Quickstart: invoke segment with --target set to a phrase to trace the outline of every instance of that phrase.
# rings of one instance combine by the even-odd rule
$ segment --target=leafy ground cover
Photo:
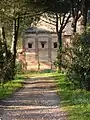
[[[90,92],[88,92],[84,90],[77,89],[73,89],[73,85],[69,83],[68,84],[66,80],[65,82],[65,75],[63,74],[54,73],[57,75],[55,77],[58,91],[58,95],[59,94],[61,98],[61,102],[60,103],[61,105],[65,110],[68,114],[68,119],[71,120],[90,120]]]
[[[10,96],[11,95],[17,90],[23,86],[23,82],[25,78],[24,75],[20,75],[20,74],[16,76],[15,79],[16,80],[9,81],[6,83],[2,85],[1,83],[0,86],[0,100],[4,99]]]

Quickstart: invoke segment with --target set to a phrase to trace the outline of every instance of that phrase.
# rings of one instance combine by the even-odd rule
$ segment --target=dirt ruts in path
[[[3,101],[4,104],[5,105],[0,108],[0,120],[66,120],[66,116],[62,109],[59,105],[60,101],[60,99],[57,94],[56,92],[56,88],[55,83],[52,77],[34,77],[36,78],[31,78],[26,80],[24,83],[25,84],[24,87],[17,92],[10,98],[7,98],[9,99]]]

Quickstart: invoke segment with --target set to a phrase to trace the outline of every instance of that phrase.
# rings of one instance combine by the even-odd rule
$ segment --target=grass
[[[0,83],[0,100],[5,99],[7,98],[15,92],[15,91],[23,86],[22,82],[24,81],[25,77],[22,75],[17,75],[15,78],[15,80],[9,81],[6,83],[2,85]]]
[[[67,115],[68,119],[69,120],[90,120],[90,92],[88,92],[84,90],[77,89],[73,89],[73,85],[72,84],[65,81],[65,74],[62,74],[51,71],[45,70],[47,71],[35,72],[34,71],[30,72],[30,71],[25,73],[21,75],[17,75],[15,79],[15,80],[7,82],[3,87],[1,85],[0,88],[0,99],[4,99],[11,95],[15,90],[23,86],[22,83],[22,82],[25,78],[36,77],[52,77],[56,80],[58,95],[60,95],[61,100],[60,102],[60,106],[67,112],[68,116]]]
[[[73,89],[73,85],[65,81],[65,74],[62,74],[46,70],[47,71],[37,72],[33,72],[33,71],[29,73],[27,73],[27,76],[30,77],[30,76],[35,77],[51,77],[55,78],[56,81],[58,94],[60,95],[61,101],[60,103],[63,109],[65,109],[66,113],[67,111],[68,116],[68,120],[90,120],[90,92],[88,92],[84,90],[76,89],[77,90]]]
[[[61,103],[60,103],[65,110],[68,114],[68,120],[90,120],[90,92],[88,92],[84,90],[77,89],[73,89],[73,85],[69,83],[69,85],[65,80],[65,75],[61,74],[56,74],[55,72],[56,76],[55,76],[58,92],[59,96],[60,94],[61,99]]]
[[[46,70],[38,71],[29,71],[25,72],[22,76],[27,78],[34,77],[48,77],[54,75],[55,76],[54,72],[55,74],[55,71],[47,69]]]
[[[36,77],[40,77],[45,76],[43,77],[48,76],[52,76],[52,73],[49,72],[51,72],[50,70],[46,70],[44,71],[39,71],[41,72],[33,71],[28,71],[24,73],[17,74],[15,78],[15,80],[9,81],[6,83],[2,85],[0,83],[0,100],[5,99],[9,97],[11,95],[17,90],[23,86],[23,80],[24,82],[25,78]],[[49,73],[50,73],[51,74],[47,74]]]

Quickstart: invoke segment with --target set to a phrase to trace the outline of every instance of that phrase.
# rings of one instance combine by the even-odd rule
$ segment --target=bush
[[[22,65],[20,61],[16,61],[16,68],[15,69],[16,73],[22,73],[23,72],[22,67]]]
[[[7,54],[6,56],[5,49],[2,42],[0,40],[0,83],[2,83],[2,84],[6,82],[7,82],[7,81],[12,79],[12,66],[11,68],[12,64],[12,54],[10,50],[7,50]]]
[[[90,45],[89,47],[90,43],[90,33],[88,32],[86,33],[85,33],[81,35],[77,35],[72,39],[72,43],[70,47],[68,49],[69,53],[67,63],[66,61],[67,69],[67,79],[74,83],[74,85],[78,85],[81,88],[83,88],[87,90],[90,90]]]

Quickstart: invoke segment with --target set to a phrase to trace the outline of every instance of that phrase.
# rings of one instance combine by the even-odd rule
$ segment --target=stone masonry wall
[[[41,69],[39,70],[46,69],[51,69],[55,68],[53,64],[54,60],[55,61],[57,54],[57,45],[55,46],[53,45],[57,43],[57,35],[55,34],[49,34],[51,33],[47,34],[46,33],[44,34],[45,33],[41,34],[40,33],[38,34],[26,34],[23,42],[24,46],[23,44],[23,48],[25,51],[25,57],[27,64],[27,70],[37,70]]]

